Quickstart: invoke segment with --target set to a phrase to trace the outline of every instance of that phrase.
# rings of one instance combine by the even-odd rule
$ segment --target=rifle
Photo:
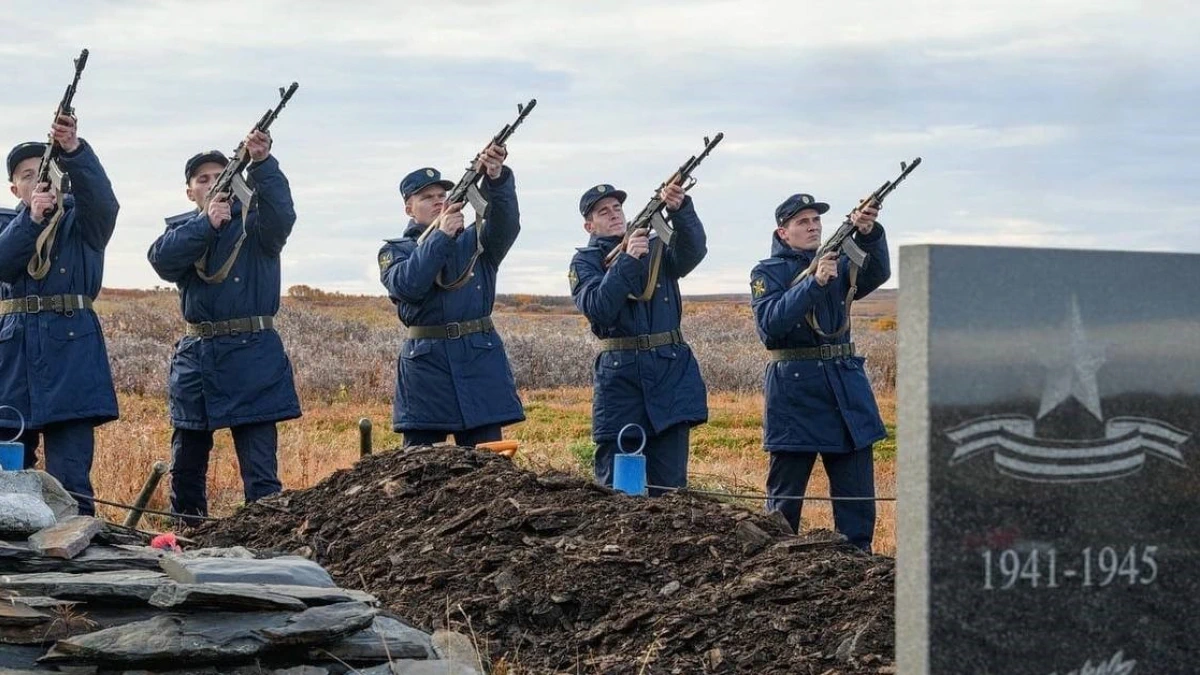
[[[239,199],[242,205],[243,229],[228,260],[211,276],[206,273],[208,252],[206,251],[194,264],[198,276],[208,284],[219,284],[224,280],[232,268],[247,235],[245,225],[251,202],[255,195],[254,190],[249,186],[245,173],[252,161],[244,138],[236,148],[232,156],[214,182],[201,204],[201,212],[205,211],[212,200],[218,195],[231,193]],[[294,82],[287,88],[279,87],[280,100],[274,108],[268,109],[254,126],[252,131],[259,131],[265,134],[298,88],[298,83]]]
[[[448,284],[444,283],[440,271],[435,281],[438,286],[446,290],[455,290],[462,287],[469,279],[479,256],[483,251],[482,237],[483,217],[489,203],[479,188],[484,172],[478,171],[475,166],[480,154],[477,154],[467,167],[463,175],[447,195],[443,210],[455,204],[466,202],[471,205],[476,215],[476,249],[466,268],[456,280]],[[536,99],[530,99],[525,105],[517,104],[518,115],[514,121],[505,125],[492,139],[489,145],[503,146],[536,105]],[[435,218],[417,238],[418,245],[424,242],[438,226],[440,220]]]
[[[618,255],[626,250],[630,239],[635,231],[648,228],[658,234],[658,241],[652,253],[650,271],[646,285],[641,295],[630,294],[627,298],[638,301],[648,301],[653,294],[661,262],[662,253],[665,247],[670,245],[674,235],[674,229],[665,216],[665,203],[662,198],[662,192],[669,184],[681,185],[686,193],[698,182],[691,174],[723,138],[723,132],[719,132],[712,138],[704,137],[704,150],[698,155],[693,155],[667,179],[663,181],[647,204],[626,226],[626,230],[621,242],[606,256],[604,263],[606,268],[614,263]]]
[[[808,276],[815,273],[818,264],[823,256],[830,252],[836,252],[839,256],[845,254],[851,261],[849,292],[845,301],[846,317],[844,325],[834,333],[825,333],[821,330],[811,309],[807,316],[809,325],[819,336],[829,338],[836,337],[850,329],[850,308],[853,297],[857,290],[856,285],[857,271],[866,265],[869,255],[859,247],[852,237],[857,228],[852,218],[853,214],[869,207],[880,209],[884,201],[895,189],[921,162],[921,158],[917,157],[910,163],[901,162],[901,172],[895,179],[885,182],[878,188],[859,202],[857,206],[848,213],[843,222],[828,240],[818,248],[810,264],[791,280],[790,286],[795,286]]]
[[[61,167],[58,160],[63,151],[50,133],[47,145],[39,165],[35,187],[48,182],[58,197],[54,206],[43,213],[43,220],[46,224],[37,239],[34,253],[27,265],[27,271],[34,279],[41,280],[48,274],[51,264],[50,256],[59,223],[64,213],[63,196],[71,191],[70,177]],[[80,79],[87,62],[89,52],[85,47],[74,61],[75,69],[73,80],[66,88],[63,97],[54,114],[54,124],[61,116],[74,117],[73,99]]]

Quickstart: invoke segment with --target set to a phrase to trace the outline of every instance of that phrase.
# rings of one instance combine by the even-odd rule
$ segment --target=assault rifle
[[[644,208],[631,220],[627,223],[625,234],[622,240],[605,258],[605,267],[611,266],[621,252],[625,251],[634,232],[643,229],[650,229],[658,234],[658,242],[651,254],[651,265],[646,286],[641,294],[636,296],[629,294],[629,300],[646,301],[652,297],[657,280],[663,249],[671,244],[674,234],[674,228],[664,215],[666,206],[662,196],[663,190],[670,185],[681,185],[686,193],[698,181],[691,175],[699,165],[723,138],[723,132],[719,132],[712,138],[704,137],[704,150],[699,154],[691,157],[667,179],[661,184]]]
[[[830,252],[846,255],[854,265],[860,268],[864,267],[869,255],[859,247],[852,237],[857,228],[852,219],[853,214],[869,207],[880,209],[886,197],[922,162],[921,158],[917,157],[910,163],[901,162],[901,173],[893,180],[887,181],[877,189],[859,202],[857,206],[848,213],[840,226],[826,242],[819,247],[811,263],[796,276],[791,283],[793,287],[807,276],[814,273],[821,258]]]
[[[464,174],[447,195],[443,208],[446,209],[453,205],[465,202],[471,205],[476,215],[476,250],[466,268],[456,280],[448,284],[444,283],[440,272],[435,282],[438,286],[447,290],[454,290],[464,285],[469,279],[479,256],[483,252],[482,235],[483,221],[488,202],[479,187],[485,172],[477,170],[476,165],[479,154],[467,166]],[[489,145],[504,146],[508,140],[536,105],[536,99],[530,99],[525,105],[517,104],[518,115],[514,121],[505,125],[492,139]],[[417,243],[422,244],[441,222],[435,218],[417,238]]]
[[[893,180],[887,181],[873,192],[859,202],[857,206],[848,213],[843,222],[830,238],[818,248],[810,264],[792,279],[790,286],[794,286],[808,276],[815,273],[818,264],[823,256],[830,252],[836,252],[839,256],[844,254],[850,259],[849,286],[845,303],[845,321],[839,329],[832,333],[825,333],[820,327],[813,310],[809,311],[806,318],[810,327],[821,337],[830,338],[839,336],[850,329],[850,308],[857,290],[856,283],[858,270],[865,266],[869,256],[854,240],[852,236],[857,229],[852,216],[868,207],[881,208],[884,201],[895,189],[921,162],[921,158],[917,157],[910,163],[901,162],[901,173]]]
[[[248,184],[244,174],[252,161],[244,138],[238,145],[229,161],[213,183],[204,201],[204,208],[207,208],[208,203],[219,194],[233,193],[242,203],[244,215],[255,193]],[[280,101],[274,108],[266,111],[252,130],[268,133],[270,127],[298,88],[298,83],[294,82],[287,88],[279,88]]]
[[[58,160],[63,151],[51,134],[39,165],[35,186],[49,183],[52,189],[57,195],[56,204],[43,213],[43,220],[46,224],[37,240],[34,254],[27,266],[28,273],[34,278],[39,280],[45,277],[50,268],[50,254],[59,223],[64,213],[63,196],[71,191],[70,177],[61,167]],[[74,76],[54,114],[54,124],[61,116],[74,117],[73,99],[80,79],[87,62],[89,52],[85,47],[74,61],[75,67]]]
[[[244,138],[238,145],[233,154],[210,188],[201,206],[201,211],[205,210],[210,202],[219,195],[232,193],[240,200],[242,207],[242,215],[243,229],[227,261],[212,275],[206,274],[208,250],[194,263],[198,276],[208,284],[219,284],[224,280],[232,268],[247,234],[245,227],[251,202],[255,195],[254,190],[249,186],[245,173],[252,161]],[[265,134],[298,88],[298,83],[293,82],[288,88],[279,87],[280,100],[274,108],[268,109],[254,126],[253,131],[259,131]]]

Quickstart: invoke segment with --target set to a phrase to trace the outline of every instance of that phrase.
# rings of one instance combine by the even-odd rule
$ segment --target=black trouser
[[[403,430],[404,447],[431,445],[445,441],[449,435],[453,434],[455,444],[464,447],[472,447],[480,443],[502,440],[502,429],[500,425],[487,425],[466,430],[451,432],[444,430]]]
[[[180,514],[206,516],[208,512],[206,483],[209,458],[213,445],[213,431],[177,429],[173,431],[172,446],[171,502],[173,511]],[[245,502],[249,503],[281,491],[282,487],[278,477],[277,452],[277,429],[274,421],[232,427],[231,430],[244,489]],[[184,517],[184,521],[191,526],[201,521]]]
[[[829,480],[831,497],[875,497],[872,447],[867,448],[846,452],[819,453]],[[804,496],[818,453],[806,452],[771,452],[766,488],[768,496]],[[836,530],[846,536],[852,544],[867,552],[871,551],[876,518],[876,503],[871,500],[833,501],[833,511]],[[800,516],[802,501],[795,499],[772,499],[767,502],[767,511],[781,511],[795,531],[799,532]]]
[[[648,436],[642,452],[646,459],[646,484],[657,488],[648,488],[648,496],[659,496],[667,491],[658,488],[686,488],[690,427],[690,423],[682,422],[669,427],[659,434]],[[596,480],[607,487],[613,487],[614,456],[619,452],[617,439],[597,443],[594,461],[594,472]],[[626,452],[632,452],[638,448],[642,440],[640,432],[635,429],[628,429],[622,437],[623,446]]]
[[[66,490],[86,497],[75,496],[80,515],[94,515],[94,504],[90,498],[95,496],[90,477],[94,454],[94,423],[86,420],[48,424],[42,430],[26,430],[19,439],[24,446],[24,469],[32,469],[37,463],[37,449],[42,436],[45,440],[45,470],[60,482]]]

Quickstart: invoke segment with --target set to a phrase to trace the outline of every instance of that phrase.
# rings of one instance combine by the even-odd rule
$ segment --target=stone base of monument
[[[10,481],[24,500],[17,505],[29,513],[40,512],[43,528],[26,536],[9,533],[0,538],[0,675],[68,672],[83,675],[148,675],[154,673],[184,675],[339,675],[343,673],[480,675],[481,662],[469,638],[442,630],[430,636],[379,608],[377,599],[366,593],[337,587],[317,563],[295,556],[268,557],[240,547],[168,552],[145,546],[98,520],[62,512],[63,520],[49,519],[36,506],[46,504],[36,496],[36,477],[12,478],[30,472],[9,472]],[[34,519],[21,520],[26,530]]]

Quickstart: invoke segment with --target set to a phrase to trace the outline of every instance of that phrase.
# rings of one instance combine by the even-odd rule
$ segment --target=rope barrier
[[[646,487],[660,490],[720,497],[766,501],[776,500],[785,501],[870,501],[874,502],[885,501],[896,501],[896,497],[840,497],[784,495],[774,496],[755,493],[738,493],[697,489],[685,487],[671,487],[652,485]]]
[[[146,513],[176,518],[210,521],[221,520],[219,518],[197,515],[180,514],[175,512],[154,510],[147,508],[141,508],[117,502],[109,501],[69,491],[66,492],[76,498],[90,501],[101,504],[125,509],[131,511],[137,510]]]

